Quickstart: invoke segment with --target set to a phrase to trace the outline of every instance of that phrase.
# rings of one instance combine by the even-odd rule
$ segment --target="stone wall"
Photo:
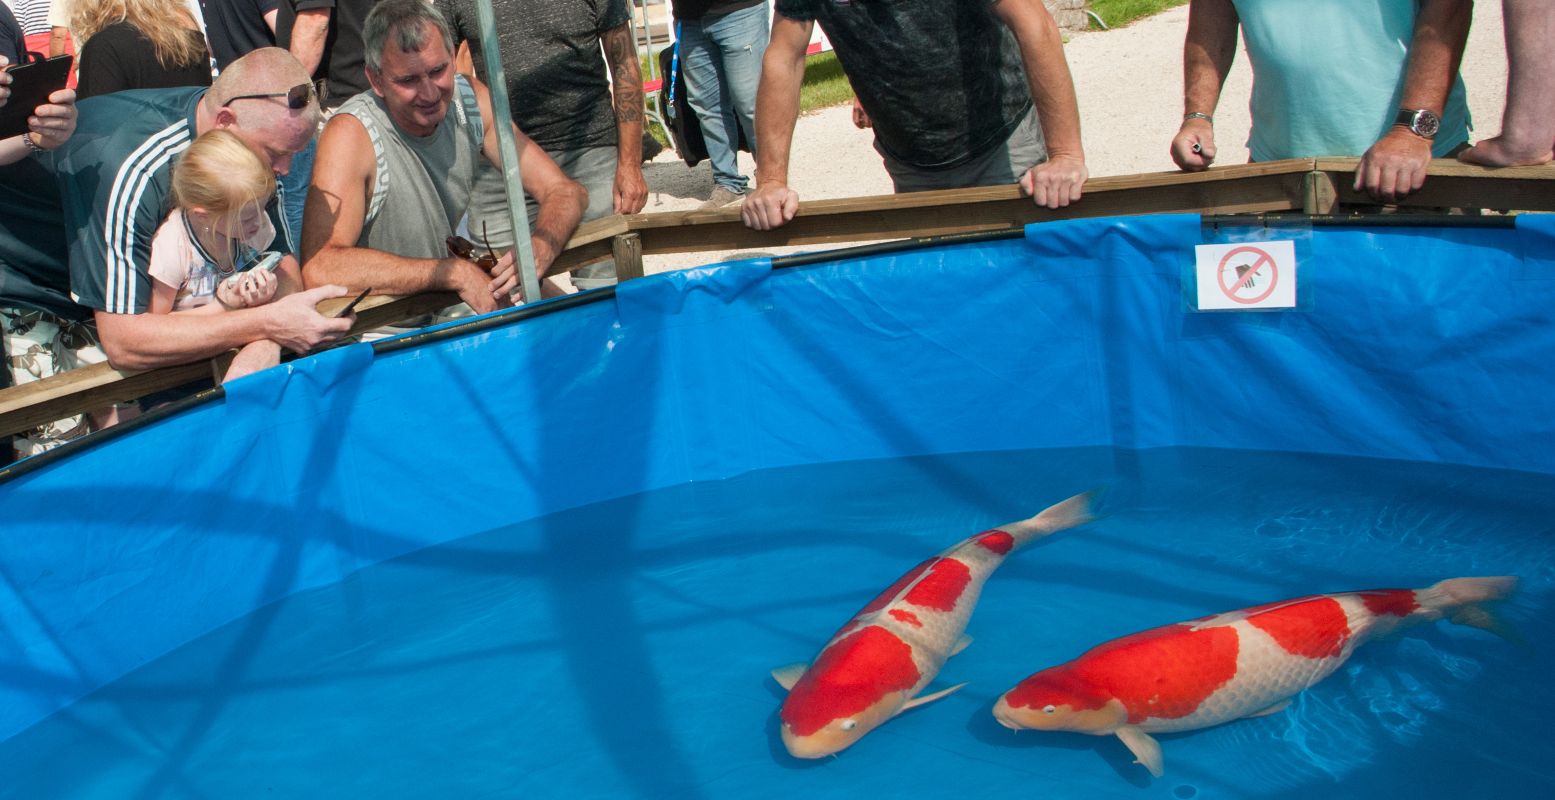
[[[1060,28],[1066,30],[1086,30],[1088,21],[1085,11],[1087,5],[1086,0],[1044,0],[1045,4]]]

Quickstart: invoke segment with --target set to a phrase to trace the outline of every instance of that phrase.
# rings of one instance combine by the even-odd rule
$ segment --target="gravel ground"
[[[1083,138],[1091,176],[1107,176],[1173,170],[1167,149],[1180,121],[1182,84],[1181,53],[1187,22],[1186,5],[1116,30],[1072,34],[1065,48],[1080,104]],[[870,132],[853,128],[849,106],[843,105],[804,116],[797,122],[791,159],[791,184],[805,200],[891,193],[891,185],[872,144]],[[1473,26],[1462,70],[1479,139],[1498,134],[1507,79],[1499,2],[1476,3]],[[713,187],[708,162],[689,169],[669,150],[644,166],[651,193],[645,212],[679,211],[697,207]],[[1245,54],[1240,52],[1222,94],[1216,117],[1220,164],[1246,162],[1245,142],[1250,123],[1247,102],[1252,81]],[[705,253],[646,257],[646,271],[657,272],[756,254]],[[747,175],[754,175],[754,161],[742,152],[740,162]]]

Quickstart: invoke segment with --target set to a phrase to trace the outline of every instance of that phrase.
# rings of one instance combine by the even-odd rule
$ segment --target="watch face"
[[[1436,114],[1428,110],[1421,110],[1416,113],[1415,119],[1410,127],[1413,132],[1423,137],[1428,138],[1434,137],[1440,129],[1440,119]]]

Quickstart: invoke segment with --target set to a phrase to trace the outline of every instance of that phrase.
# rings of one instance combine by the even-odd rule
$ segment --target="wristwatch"
[[[1403,126],[1416,135],[1426,139],[1433,139],[1440,129],[1440,117],[1435,113],[1427,109],[1400,109],[1393,124]]]

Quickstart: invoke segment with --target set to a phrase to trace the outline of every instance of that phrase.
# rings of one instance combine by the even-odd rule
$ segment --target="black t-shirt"
[[[764,3],[766,0],[673,0],[673,17],[678,20],[699,20],[706,16],[718,16]]]
[[[66,229],[62,218],[60,194],[53,175],[35,158],[29,157],[0,168],[0,306],[43,310],[65,319],[88,320],[92,311],[71,301],[68,295],[68,261]]]
[[[499,26],[499,47],[513,118],[521,130],[543,148],[552,151],[612,146],[618,143],[608,71],[600,46],[600,34],[628,23],[631,18],[625,0],[491,0]],[[437,4],[453,30],[455,41],[469,40],[478,78],[487,79],[474,0],[437,0]]]
[[[313,77],[328,79],[325,108],[336,108],[352,96],[370,88],[366,78],[363,33],[365,18],[378,0],[286,0],[280,3],[276,35],[277,45],[290,50],[292,34],[297,12],[311,10],[330,9],[330,18],[319,66]]]
[[[991,13],[992,0],[874,0],[851,2],[836,0],[776,0],[776,13],[794,20],[815,20],[826,34],[863,107],[872,121],[878,147],[899,161],[923,169],[952,168],[985,154],[1009,138],[1033,104],[1018,46],[1011,31]]]
[[[278,8],[279,0],[200,0],[209,45],[219,69],[225,69],[231,62],[253,50],[274,45],[275,38],[264,18],[265,14]]]
[[[104,28],[88,40],[80,52],[77,94],[79,99],[130,89],[170,88],[188,86],[211,86],[212,78],[209,60],[204,55],[204,39],[198,31],[186,31],[187,35],[200,41],[202,55],[194,63],[166,68],[157,60],[152,42],[135,26],[127,22],[118,22]]]
[[[6,4],[0,2],[0,55],[5,56],[11,65],[25,63],[26,59],[25,53],[24,34],[14,14]]]

